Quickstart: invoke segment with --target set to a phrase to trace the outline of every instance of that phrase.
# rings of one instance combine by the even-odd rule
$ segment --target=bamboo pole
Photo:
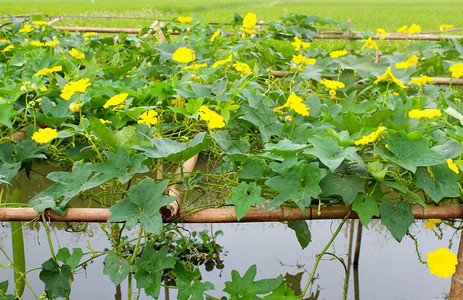
[[[91,27],[79,27],[59,26],[53,26],[50,28],[62,31],[77,32],[86,32],[107,33],[121,33],[134,34],[138,34],[140,31],[140,29],[132,28],[113,28]]]
[[[458,258],[458,263],[456,266],[456,271],[452,277],[451,285],[449,295],[449,300],[456,300],[463,299],[463,231],[462,231],[460,239],[459,247],[457,256]]]
[[[296,207],[288,207],[284,206],[268,211],[266,207],[258,208],[251,208],[239,222],[278,222],[292,220],[342,219],[351,210],[343,205],[337,205],[320,209],[321,215],[317,215],[318,207],[307,207],[307,215]],[[225,207],[200,210],[193,213],[184,209],[180,210],[179,221],[185,223],[227,223],[238,222],[233,207]],[[111,213],[105,208],[69,208],[66,216],[60,216],[53,212],[48,210],[44,214],[46,219],[53,221],[80,222],[106,222]],[[429,205],[425,208],[417,205],[412,207],[412,211],[415,219],[428,219],[432,218],[447,219],[463,219],[463,206],[458,204],[451,204],[443,206]],[[12,208],[2,207],[0,210],[0,221],[33,221],[40,218],[40,214],[32,208]],[[357,219],[358,215],[354,211],[349,218]]]
[[[53,24],[58,22],[64,19],[62,18],[64,17],[59,17],[55,18],[47,23],[49,26],[53,25]]]

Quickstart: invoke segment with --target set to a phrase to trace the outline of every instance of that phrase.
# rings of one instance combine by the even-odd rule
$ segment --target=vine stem
[[[44,215],[42,215],[42,219],[44,227],[46,232],[47,238],[49,245],[52,257],[55,262],[57,261],[56,259],[55,252],[53,246],[53,245],[50,234],[50,230],[47,224],[47,222]]]
[[[304,289],[301,294],[301,299],[305,296],[309,287],[313,280],[319,263],[321,259],[331,245],[332,244],[344,225],[351,213],[350,211],[343,219],[339,225],[329,241],[321,253],[317,254],[316,257],[315,263],[307,283]]]

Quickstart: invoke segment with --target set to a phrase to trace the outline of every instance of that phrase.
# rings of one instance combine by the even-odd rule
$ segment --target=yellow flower
[[[356,141],[355,140],[355,145],[366,145],[366,144],[375,142],[378,138],[381,132],[387,129],[383,126],[380,126],[376,131],[366,136],[364,136],[360,139]]]
[[[461,173],[460,172],[460,171],[458,167],[453,161],[450,157],[449,159],[446,159],[448,166],[451,170],[457,174]]]
[[[43,46],[55,48],[54,47],[60,44],[59,40],[55,37],[53,37],[53,40],[45,43],[44,42]]]
[[[463,64],[461,63],[460,63],[452,65],[449,69],[449,71],[452,72],[452,77],[456,77],[457,78],[463,76]]]
[[[440,31],[445,32],[447,32],[447,30],[452,28],[455,26],[453,25],[448,24],[447,24],[440,25]]]
[[[380,39],[384,39],[385,35],[386,37],[388,33],[382,28],[378,28],[377,31],[377,32],[376,36],[380,38]]]
[[[440,247],[433,252],[428,253],[428,257],[426,262],[430,269],[430,273],[437,276],[442,277],[448,278],[455,273],[456,269],[455,265],[458,265],[458,260],[455,254],[444,247]]]
[[[407,34],[407,29],[408,27],[409,26],[405,25],[401,27],[397,30],[397,33]]]
[[[62,67],[60,66],[56,66],[52,68],[45,68],[40,70],[33,75],[36,77],[38,77],[42,75],[49,75],[53,73],[53,72],[62,71]]]
[[[2,38],[0,38],[0,43],[5,43],[9,41],[9,40]]]
[[[205,121],[208,122],[207,126],[211,129],[217,128],[221,128],[225,126],[224,120],[222,116],[211,110],[205,105],[202,105],[199,109],[198,113],[199,113],[200,118]]]
[[[183,106],[185,105],[185,99],[181,98],[177,98],[179,97],[172,99],[172,105],[176,107]]]
[[[47,22],[43,21],[33,21],[32,24],[38,26],[47,26],[48,24]]]
[[[297,37],[294,38],[295,41],[290,44],[296,48],[296,50],[300,50],[302,48],[306,48],[310,47],[310,43],[306,43],[302,41]]]
[[[45,46],[45,44],[39,41],[31,41],[30,44],[37,47],[44,46]]]
[[[210,43],[214,42],[215,39],[219,36],[221,32],[219,28],[216,32],[213,32],[215,33],[211,36]]]
[[[402,62],[395,64],[395,68],[398,69],[408,69],[410,66],[410,64],[406,62]]]
[[[90,37],[95,35],[97,33],[95,32],[89,32],[85,33],[81,36],[85,38],[86,37]]]
[[[248,12],[243,20],[243,27],[247,29],[251,29],[255,26],[257,21],[257,17],[255,13]]]
[[[229,57],[223,60],[218,61],[211,66],[212,68],[216,68],[221,65],[223,65],[227,63],[232,61],[232,56],[230,53]]]
[[[182,23],[188,23],[193,21],[192,17],[186,16],[188,17],[183,17],[181,16],[177,18],[177,22],[178,21]]]
[[[391,69],[391,67],[388,67],[386,72],[383,74],[377,77],[377,78],[374,82],[374,84],[376,84],[381,81],[384,80],[393,82],[400,86],[402,88],[406,88],[406,86],[392,74]]]
[[[38,89],[43,92],[47,91],[47,87],[45,86],[42,87]]]
[[[91,85],[90,80],[89,78],[84,78],[77,81],[73,82],[72,81],[68,82],[62,90],[60,95],[63,99],[68,100],[75,94],[73,93],[85,93],[87,87]]]
[[[284,105],[273,108],[275,112],[287,107],[294,110],[295,112],[304,116],[309,116],[309,112],[308,111],[310,108],[305,105],[302,101],[302,98],[298,97],[293,91],[291,94]]]
[[[415,118],[419,119],[428,118],[430,119],[437,116],[442,116],[442,114],[440,110],[438,109],[427,109],[421,110],[417,109],[413,109],[408,114],[410,118]]]
[[[0,53],[2,53],[10,51],[14,48],[14,45],[12,44],[9,45],[4,48],[5,49],[0,50]]]
[[[70,104],[68,108],[73,112],[76,112],[80,110],[83,104],[81,102],[77,101],[75,101]]]
[[[191,49],[186,47],[179,47],[173,54],[172,60],[182,63],[187,63],[195,60],[195,57],[194,50]]]
[[[339,88],[344,88],[345,86],[345,84],[343,82],[331,80],[323,79],[319,82],[324,85],[325,85],[326,88],[331,90],[335,90]]]
[[[148,110],[146,111],[140,115],[140,119],[136,122],[139,124],[144,123],[151,127],[151,125],[153,125],[157,124],[159,120],[157,112],[153,110]]]
[[[48,128],[40,128],[36,133],[35,131],[31,138],[35,141],[40,144],[45,144],[49,142],[58,136],[57,130],[56,129]]]
[[[111,106],[116,106],[116,107],[120,105],[125,101],[128,96],[128,93],[121,93],[112,97],[108,100],[106,102],[103,106],[103,108],[107,108]]]
[[[83,53],[78,51],[77,49],[73,48],[69,51],[69,54],[73,57],[77,59],[85,59],[85,54]]]
[[[99,121],[104,124],[109,123],[113,123],[111,121],[102,119],[101,117],[99,120]]]
[[[248,34],[252,34],[255,33],[255,30],[243,28],[240,28],[240,30],[241,30]],[[242,36],[243,37],[245,37],[244,33]]]
[[[18,31],[18,33],[28,33],[33,31],[34,29],[33,27],[27,24],[25,26]]]
[[[348,52],[345,50],[336,50],[338,51],[334,51],[330,53],[331,58],[337,58],[342,56],[347,55]]]
[[[200,68],[207,67],[207,63],[202,63],[204,64],[195,64],[188,66],[187,65],[187,69],[194,70],[199,70]]]
[[[435,227],[435,225],[441,223],[441,219],[428,219],[425,225],[425,229],[428,230],[428,229],[433,230]]]
[[[413,55],[404,61],[405,62],[411,65],[416,66],[418,62],[418,58],[417,55],[413,54],[415,55]]]
[[[427,84],[432,82],[432,78],[428,76],[423,76],[421,77],[412,79],[408,84],[415,84],[419,86],[425,86]]]
[[[408,33],[412,35],[416,33],[420,33],[422,31],[421,26],[420,26],[416,24],[412,24],[408,29]]]
[[[369,37],[365,42],[366,43],[362,46],[361,51],[363,51],[367,46],[370,50],[371,49],[375,48],[374,49],[378,50],[379,48],[376,42],[371,39],[373,38]]]
[[[251,69],[246,63],[242,62],[236,62],[233,66],[235,69],[236,70],[241,73],[242,76],[245,75],[252,73],[252,71]]]
[[[316,63],[316,59],[312,58],[308,58],[301,54],[297,55],[293,55],[293,56],[292,60],[297,64],[303,63],[307,63],[313,65]]]

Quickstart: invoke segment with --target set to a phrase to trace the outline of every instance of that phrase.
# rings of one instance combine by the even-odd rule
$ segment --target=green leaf
[[[336,195],[340,195],[346,205],[350,205],[359,192],[364,192],[364,180],[359,177],[358,175],[350,174],[347,175],[330,173],[320,181],[320,186],[323,192],[324,196]]]
[[[170,161],[179,162],[183,162],[187,160],[197,154],[208,146],[211,141],[205,138],[207,132],[201,132],[192,139],[188,145],[185,145],[169,139],[161,138],[155,138],[151,140],[154,147],[138,146],[133,147],[133,148],[144,151],[144,155],[153,158],[164,158]]]
[[[137,135],[136,128],[133,126],[127,126],[123,128],[121,129],[123,130],[117,131],[114,135],[114,137],[116,149],[118,149],[122,147],[128,150],[132,148],[134,146],[139,144],[138,133]]]
[[[239,118],[249,122],[253,124],[259,128],[261,136],[263,141],[267,143],[272,135],[280,136],[283,125],[278,121],[276,116],[273,110],[267,108],[263,101],[259,102],[259,103],[257,108],[245,105],[241,105],[241,109],[244,115]]]
[[[104,266],[103,273],[109,276],[110,280],[116,285],[119,285],[128,275],[132,271],[132,267],[125,258],[119,258],[115,251],[110,251],[104,260]]]
[[[258,180],[263,179],[267,177],[267,174],[270,170],[267,164],[264,159],[257,158],[253,158],[242,166],[242,170],[238,171],[236,175],[237,177],[245,179],[253,179]]]
[[[104,124],[98,119],[94,117],[89,117],[90,127],[92,131],[94,131],[101,141],[111,148],[114,152],[118,150],[117,142],[112,132],[108,129],[106,125]]]
[[[405,235],[410,225],[414,223],[414,218],[410,204],[406,202],[400,201],[395,204],[387,200],[383,200],[379,208],[381,219],[381,223],[386,226],[394,238],[399,242],[400,242]]]
[[[145,173],[149,171],[149,168],[142,162],[147,158],[142,154],[138,154],[130,156],[127,150],[121,147],[116,154],[114,153],[106,151],[104,155],[108,158],[106,162],[89,166],[89,169],[98,173],[92,177],[87,184],[92,187],[99,185],[116,177],[121,183],[126,183],[136,174]]]
[[[303,149],[307,147],[307,145],[293,143],[293,142],[287,139],[284,139],[279,141],[279,142],[275,144],[271,143],[267,143],[264,148],[264,150],[268,151],[277,155],[279,155],[285,157],[292,156],[296,155],[296,153]]]
[[[243,217],[252,205],[263,205],[263,200],[261,196],[261,187],[257,186],[255,182],[248,184],[245,182],[241,182],[238,186],[231,189],[232,195],[226,204],[235,204],[235,213],[238,221]]]
[[[353,160],[363,165],[362,159],[356,153],[356,149],[353,147],[349,147],[345,149],[339,145],[332,137],[328,136],[326,137],[314,137],[309,139],[309,142],[313,145],[312,149],[305,150],[304,153],[312,155],[318,158],[323,164],[329,168],[331,172],[335,172],[336,168],[346,159],[351,161]]]
[[[309,164],[305,163],[300,166],[293,166],[284,174],[272,177],[265,182],[266,185],[276,190],[280,193],[269,205],[268,209],[270,210],[279,206],[289,200],[295,202],[302,211],[307,214],[306,207],[311,204],[311,199],[316,197],[322,192],[319,183],[322,178],[326,176],[327,171],[323,169],[320,169],[317,162],[314,162]]]
[[[251,300],[258,299],[257,295],[270,293],[279,287],[282,282],[282,276],[280,275],[279,277],[271,279],[265,279],[254,281],[257,271],[256,265],[252,265],[246,272],[242,278],[236,270],[232,270],[231,274],[232,280],[225,282],[225,289],[222,291],[226,292],[233,297],[229,299],[246,299]]]
[[[69,266],[71,271],[74,271],[77,266],[78,266],[80,261],[83,256],[83,252],[81,248],[75,248],[71,254],[68,248],[64,247],[65,248],[60,248],[56,256],[57,260],[58,260]]]
[[[156,250],[152,242],[147,242],[141,256],[136,261],[136,272],[134,276],[137,283],[137,288],[145,290],[146,295],[154,298],[158,298],[160,292],[163,270],[166,269],[173,268],[175,264],[175,258],[171,256],[167,256],[168,252],[168,247],[164,245],[160,250]]]
[[[261,299],[268,300],[300,300],[301,298],[295,295],[294,296],[295,291],[288,287],[286,283],[282,282],[279,287],[272,292],[272,294],[268,295]]]
[[[145,178],[138,184],[130,188],[128,197],[121,200],[110,208],[109,211],[113,214],[108,218],[108,222],[126,222],[126,226],[128,230],[132,229],[139,221],[141,226],[147,233],[160,234],[162,230],[163,224],[162,216],[159,212],[160,208],[176,200],[176,198],[172,196],[165,196],[164,193],[170,181],[166,180],[156,184],[151,178]]]
[[[230,155],[242,155],[240,156],[246,155],[246,154],[250,147],[250,145],[247,141],[243,140],[232,140],[228,131],[219,131],[215,132],[215,133],[211,131],[211,134],[214,139],[220,147],[224,150],[225,154]]]
[[[288,227],[294,230],[299,243],[300,244],[302,249],[305,249],[311,241],[311,233],[306,221],[304,220],[292,220],[288,221]]]
[[[47,178],[56,182],[56,183],[33,197],[29,202],[34,208],[40,212],[43,212],[46,208],[50,208],[62,215],[69,200],[83,191],[90,187],[83,188],[92,172],[88,167],[88,165],[78,161],[73,166],[72,172],[53,172],[48,174]],[[56,201],[61,200],[58,208],[55,206],[45,207],[45,204],[51,204],[51,200]]]
[[[0,282],[0,300],[15,300],[15,296],[13,295],[8,295],[6,294],[8,289],[8,281],[2,281],[4,282]]]
[[[449,168],[446,162],[439,165],[429,167],[429,168],[435,178],[432,178],[431,175],[426,168],[418,168],[416,175],[416,186],[422,189],[428,195],[429,195],[434,202],[437,203],[444,197],[459,197],[460,195],[458,184],[459,176]]]
[[[12,104],[6,103],[1,103],[0,106],[0,124],[2,124],[6,126],[11,129],[12,127],[13,129],[13,125],[11,121],[14,117],[20,113],[20,112],[15,110]]]
[[[204,298],[203,294],[205,291],[214,289],[214,285],[210,282],[200,282],[201,276],[201,271],[197,268],[193,271],[187,270],[181,261],[177,261],[175,265],[174,271],[176,278],[175,282],[178,289],[177,299],[181,300],[185,300],[189,299],[194,300],[203,300]]]
[[[21,162],[25,162],[33,159],[42,158],[46,158],[46,157],[42,152],[46,151],[48,149],[48,145],[40,145],[35,142],[36,141],[30,140],[22,140],[20,143],[16,144],[14,148]]]
[[[202,106],[203,102],[203,98],[189,98],[185,106],[175,107],[169,107],[170,109],[176,113],[179,113],[184,115],[190,118],[197,118],[199,109]]]
[[[400,166],[415,173],[418,166],[431,166],[443,163],[445,160],[443,156],[435,151],[430,149],[428,146],[429,141],[427,138],[409,139],[402,133],[388,133],[387,141],[390,151],[383,147],[377,147],[372,152],[381,156],[382,158],[387,159]]]
[[[378,204],[376,200],[369,196],[359,195],[354,199],[353,203],[352,208],[357,213],[362,224],[364,226],[367,228],[370,221],[373,216],[375,216],[379,217],[379,213]]]
[[[11,182],[15,177],[21,167],[21,163],[4,163],[0,162],[0,179],[1,179],[7,182]]]
[[[60,267],[51,257],[50,259],[43,263],[41,273],[40,271],[39,277],[45,284],[45,290],[47,297],[52,299],[60,297],[67,298],[69,297],[71,290],[71,284],[74,279],[71,271],[70,266],[65,264]]]

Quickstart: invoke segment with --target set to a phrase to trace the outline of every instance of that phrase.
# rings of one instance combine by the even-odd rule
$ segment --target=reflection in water
[[[222,270],[215,268],[209,271],[202,266],[202,280],[213,282],[216,290],[209,293],[215,297],[223,296],[224,283],[231,280],[231,270],[236,269],[242,276],[253,263],[257,265],[257,279],[274,278],[283,273],[285,282],[299,294],[306,283],[314,262],[315,255],[323,249],[331,235],[331,228],[335,228],[339,221],[323,220],[309,222],[313,240],[306,249],[301,250],[293,231],[280,223],[229,224],[213,224],[213,231],[221,230],[225,233],[217,238],[217,243],[225,248],[220,257],[225,262]],[[436,277],[430,274],[427,267],[418,262],[413,241],[406,237],[399,245],[378,222],[374,221],[369,230],[363,229],[361,252],[358,268],[353,268],[349,281],[347,299],[444,299],[450,288],[450,279]],[[75,275],[75,280],[72,287],[71,299],[127,299],[127,284],[125,280],[117,289],[103,272],[103,257],[96,259],[84,270]],[[310,288],[306,299],[342,299],[345,274],[344,266],[329,256],[325,256],[319,266],[314,284]],[[86,232],[70,233],[65,231],[66,224],[55,222],[52,237],[56,252],[58,247],[81,248],[86,252],[90,251],[89,247],[96,251],[113,247],[101,230],[99,224],[89,224]],[[36,224],[24,231],[26,247],[26,270],[37,268],[51,256],[43,228]],[[410,230],[418,239],[420,252],[425,260],[427,253],[441,246],[448,246],[448,241],[454,232],[451,228],[443,227],[443,240],[438,240],[433,232],[424,230],[424,221],[417,221]],[[329,250],[347,261],[350,227],[346,227]],[[1,223],[0,238],[0,246],[11,256],[9,223]],[[43,284],[38,277],[39,271],[33,271],[26,276],[28,281],[39,295],[43,290]],[[190,231],[211,230],[211,224],[183,224]],[[0,280],[12,280],[13,276],[11,269],[0,269]],[[166,292],[162,289],[160,299],[176,299],[176,289]],[[23,299],[34,299],[27,287]],[[0,254],[0,264],[7,265],[6,259]],[[141,290],[140,299],[149,299]],[[12,293],[11,283],[8,292]],[[456,252],[455,245],[452,250]]]

